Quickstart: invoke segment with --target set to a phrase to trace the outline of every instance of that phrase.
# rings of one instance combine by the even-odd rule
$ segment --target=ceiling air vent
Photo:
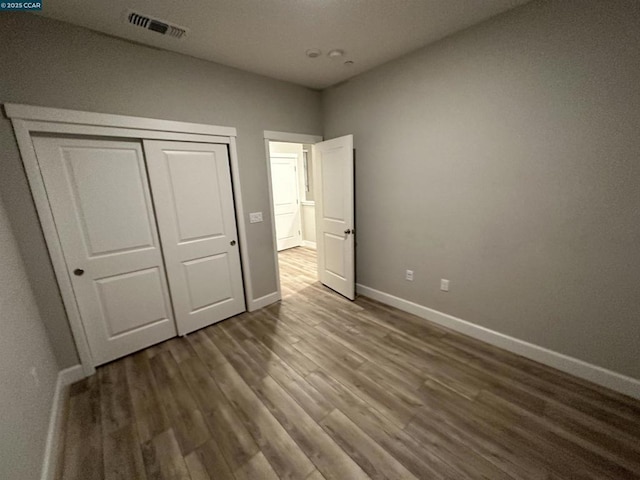
[[[130,24],[156,32],[161,34],[170,36],[178,39],[184,37],[188,31],[185,28],[170,24],[161,20],[144,15],[139,14],[131,11],[127,16],[127,22]]]

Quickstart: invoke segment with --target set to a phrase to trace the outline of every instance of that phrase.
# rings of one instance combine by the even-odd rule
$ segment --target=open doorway
[[[275,240],[282,298],[307,288],[318,281],[318,273],[316,247],[316,227],[313,170],[313,157],[312,144],[308,143],[274,141],[268,140],[268,156],[271,175],[272,207],[275,230]]]
[[[278,279],[278,294],[281,299],[290,294],[317,287],[318,280],[323,285],[351,300],[355,300],[355,175],[353,135],[346,135],[323,141],[322,137],[308,135],[265,131],[265,143],[271,205],[270,209],[272,225],[275,262]]]

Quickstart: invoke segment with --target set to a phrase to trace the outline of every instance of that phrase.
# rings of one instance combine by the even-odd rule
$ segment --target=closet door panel
[[[189,242],[194,240],[219,238],[225,236],[223,215],[219,184],[220,180],[214,152],[170,152],[166,151],[166,158],[167,172],[171,181],[171,194],[175,218],[177,219],[177,230],[179,243]]]
[[[242,312],[245,308],[235,216],[227,145],[178,142],[145,141],[144,145],[151,185],[179,334],[185,334]]]
[[[76,299],[95,365],[110,361],[171,337],[176,333],[142,150],[139,142],[79,138],[35,137],[34,145]]]

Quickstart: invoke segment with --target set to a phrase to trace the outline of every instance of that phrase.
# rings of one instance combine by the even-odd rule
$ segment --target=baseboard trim
[[[55,475],[58,459],[58,454],[60,434],[62,429],[63,409],[65,404],[64,400],[67,388],[71,384],[86,377],[82,365],[75,365],[59,372],[58,375],[52,403],[44,456],[41,474],[41,480],[53,480]]]
[[[280,292],[276,291],[266,295],[253,300],[249,303],[248,310],[250,312],[256,311],[280,300],[281,300],[281,296]]]
[[[316,242],[306,241],[308,240],[303,240],[302,242],[302,246],[305,247],[315,249],[317,249],[317,245]]]
[[[640,380],[627,376],[545,348],[486,328],[447,314],[357,283],[357,293],[459,332],[482,341],[570,374],[629,396],[640,399]]]

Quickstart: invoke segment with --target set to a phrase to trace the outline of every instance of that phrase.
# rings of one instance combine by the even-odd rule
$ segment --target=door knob
[[[82,276],[84,274],[84,270],[78,268],[73,271],[73,273],[77,276]]]
[[[233,239],[230,243],[231,246],[235,246],[236,245],[236,241],[234,240]]]
[[[344,231],[344,234],[348,235],[352,233],[351,230],[352,229],[348,229]]]

